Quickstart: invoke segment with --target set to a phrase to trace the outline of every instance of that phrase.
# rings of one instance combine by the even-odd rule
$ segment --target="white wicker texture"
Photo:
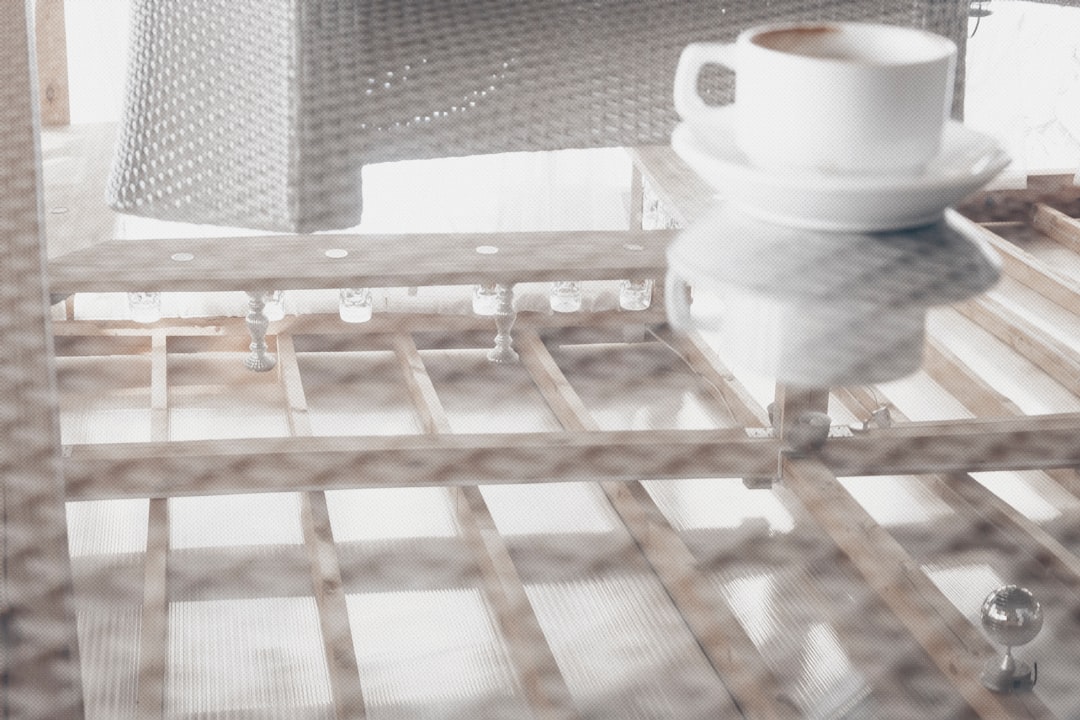
[[[373,162],[497,152],[667,143],[675,118],[670,95],[675,62],[686,43],[704,39],[729,39],[747,26],[774,20],[864,20],[923,27],[951,37],[964,47],[967,1],[915,0],[908,2],[815,0],[654,2],[618,0],[304,0],[135,0],[132,50],[125,112],[108,193],[109,204],[118,211],[165,219],[300,232],[353,226],[359,222],[361,207],[360,167]],[[723,102],[731,96],[731,75],[702,78],[707,92]]]

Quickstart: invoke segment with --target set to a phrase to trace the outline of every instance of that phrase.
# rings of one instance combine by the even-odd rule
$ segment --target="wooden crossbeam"
[[[311,490],[344,488],[552,482],[606,478],[624,481],[661,478],[765,476],[774,472],[781,443],[774,438],[750,436],[741,428],[716,430],[552,432],[383,437],[251,438],[240,445],[230,440],[100,444],[71,447],[63,461],[69,500]],[[838,475],[884,475],[1080,467],[1080,414],[909,423],[831,439],[819,453],[820,460]],[[507,457],[506,447],[515,448],[512,460]]]
[[[60,473],[60,431],[55,413],[55,367],[44,283],[44,225],[39,197],[43,177],[39,160],[39,108],[35,104],[37,79],[32,54],[32,5],[28,0],[5,3],[0,28],[0,289],[0,395],[5,406],[0,418],[0,505],[4,520],[0,527],[0,544],[3,554],[3,603],[0,607],[0,703],[7,717],[23,720],[73,720],[84,717],[76,621],[72,607],[72,584],[62,479]]]
[[[342,287],[403,287],[551,281],[573,276],[597,281],[639,277],[662,277],[666,266],[664,251],[675,235],[671,230],[647,231],[557,231],[504,234],[484,233],[368,235],[288,235],[261,237],[107,241],[50,260],[48,273],[51,292],[59,296],[79,292],[168,291],[231,291],[255,286],[282,289],[330,289]]]
[[[795,718],[798,712],[748,636],[743,632],[734,614],[696,569],[696,559],[639,482],[624,484],[608,481],[599,484],[683,617],[697,641],[738,705],[748,718]],[[567,429],[587,432],[596,431],[598,426],[536,332],[526,331],[518,335],[518,347],[523,361],[548,405]]]
[[[97,444],[71,447],[64,460],[69,499],[136,497],[162,497],[253,492],[282,492],[363,487],[441,486],[590,480],[600,476],[635,479],[651,477],[691,477],[707,471],[714,476],[737,476],[774,467],[778,443],[768,439],[748,439],[741,429],[726,431],[680,431],[676,433],[625,431],[590,433],[559,432],[467,434],[441,436],[270,438],[250,438],[239,444],[232,440],[206,440],[160,443]],[[507,456],[506,447],[514,447],[513,459]]]
[[[309,560],[315,599],[323,641],[336,720],[364,720],[366,712],[338,554],[324,492],[312,491],[301,494],[300,515],[304,541]],[[298,360],[291,335],[278,337],[278,366],[279,378],[286,396],[290,429],[297,438],[310,436],[311,428]]]
[[[369,341],[367,336],[382,335],[389,337],[398,332],[430,333],[450,338],[473,332],[491,333],[492,318],[487,316],[421,313],[376,312],[368,323],[348,324],[340,320],[335,310],[333,314],[294,315],[270,324],[268,335],[286,334],[316,338],[329,350],[347,349]],[[237,347],[233,338],[244,340],[249,337],[244,317],[170,318],[151,325],[116,320],[58,322],[54,327],[56,336],[64,339],[64,350],[72,355],[80,345],[97,348],[96,353],[122,352],[124,340],[131,343],[160,331],[172,338],[222,338],[232,349]],[[665,320],[664,307],[655,303],[649,309],[632,312],[609,310],[585,313],[554,313],[523,311],[517,315],[522,323],[539,329],[587,326],[592,329],[622,329],[629,323],[659,324]],[[246,349],[247,345],[242,342],[239,348]],[[116,342],[111,348],[107,342]]]
[[[459,526],[481,574],[485,595],[493,610],[530,707],[538,719],[551,720],[576,718],[572,697],[530,602],[523,583],[479,489],[473,485],[448,488],[452,496]],[[447,434],[452,432],[449,420],[411,335],[397,334],[393,342],[413,404],[420,416],[422,426],[428,434]]]

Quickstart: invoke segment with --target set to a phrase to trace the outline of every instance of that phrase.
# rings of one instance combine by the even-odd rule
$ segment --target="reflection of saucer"
[[[684,122],[677,126],[672,137],[672,148],[727,201],[760,218],[787,225],[833,231],[872,231],[911,227],[935,222],[947,207],[983,186],[1008,164],[1009,158],[993,139],[956,122],[947,123],[940,153],[919,173],[908,175],[854,175],[821,173],[801,170],[770,171],[754,166],[734,144],[732,105],[717,112],[719,122],[704,133]]]
[[[671,325],[680,330],[700,329],[714,335],[726,361],[737,367],[810,388],[885,382],[912,373],[921,363],[926,309],[959,301],[989,289],[1000,277],[1000,260],[992,247],[949,214],[927,226],[887,232],[823,232],[765,222],[725,202],[682,232],[667,250],[669,289],[665,294]],[[694,302],[688,307],[680,283],[692,285]]]

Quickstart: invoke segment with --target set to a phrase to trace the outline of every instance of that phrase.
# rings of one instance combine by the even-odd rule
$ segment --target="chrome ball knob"
[[[1011,647],[1023,645],[1034,639],[1042,629],[1043,615],[1041,606],[1028,589],[1013,585],[1006,585],[991,592],[984,601],[981,608],[982,626],[991,639],[999,644]]]

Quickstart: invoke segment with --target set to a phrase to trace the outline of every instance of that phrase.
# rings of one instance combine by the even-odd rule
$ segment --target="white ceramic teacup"
[[[861,23],[823,23],[761,26],[744,31],[733,44],[702,42],[685,47],[676,70],[674,94],[676,111],[700,134],[727,125],[730,111],[735,113],[735,142],[753,164],[766,168],[790,168],[825,172],[891,174],[916,172],[939,151],[942,133],[951,105],[957,47],[950,39],[917,29]],[[703,66],[715,64],[735,70],[735,109],[708,105],[699,94],[698,81]]]

